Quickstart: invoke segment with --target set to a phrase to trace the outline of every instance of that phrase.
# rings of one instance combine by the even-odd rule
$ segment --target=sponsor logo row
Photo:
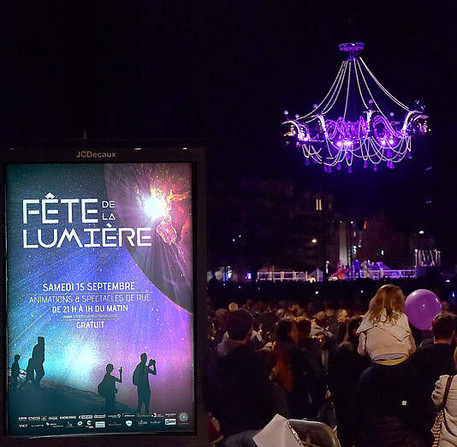
[[[189,421],[188,413],[182,412],[180,413],[153,413],[149,416],[138,416],[134,414],[105,414],[50,416],[24,416],[18,417],[18,428],[22,429],[29,428],[76,428],[103,429],[111,427],[119,427],[123,426],[130,427],[140,427],[164,425],[167,426],[186,425]]]

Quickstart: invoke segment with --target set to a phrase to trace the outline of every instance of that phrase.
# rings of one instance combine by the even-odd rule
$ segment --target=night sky
[[[2,2],[0,9],[0,51],[2,66],[0,77],[0,139],[7,140],[49,139],[80,139],[85,128],[88,138],[181,138],[200,139],[207,148],[209,190],[216,180],[249,177],[290,180],[299,187],[322,189],[332,192],[339,207],[348,213],[367,216],[382,208],[406,232],[423,228],[438,236],[438,247],[446,251],[449,265],[457,264],[457,240],[454,223],[457,215],[454,175],[455,107],[457,96],[457,60],[454,46],[457,35],[457,4],[452,1],[422,2],[233,0],[203,1],[148,0],[128,1],[46,1]],[[306,168],[299,154],[283,147],[281,140],[283,110],[304,115],[327,92],[343,59],[337,44],[348,41],[366,42],[363,58],[382,84],[404,103],[411,104],[418,98],[426,105],[432,131],[429,136],[413,145],[413,158],[392,170],[325,175],[319,170]]]

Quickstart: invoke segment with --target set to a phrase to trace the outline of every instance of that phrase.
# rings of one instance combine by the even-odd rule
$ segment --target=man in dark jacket
[[[433,343],[419,346],[412,356],[412,362],[419,376],[421,388],[421,393],[427,413],[427,419],[428,427],[431,428],[435,418],[435,406],[430,398],[436,383],[440,376],[447,374],[451,375],[455,374],[455,368],[453,355],[455,346],[454,341],[456,330],[456,320],[455,315],[447,312],[444,312],[437,315],[434,319],[432,325]]]
[[[248,343],[253,329],[253,320],[251,315],[244,310],[238,310],[231,313],[227,322],[227,334],[217,348],[211,355],[204,371],[203,390],[207,408],[219,421],[225,440],[225,446],[255,446],[252,436],[272,419],[276,412],[275,401],[272,390],[272,384],[268,378],[267,373],[259,356]]]
[[[419,381],[418,376],[409,359],[394,365],[384,365],[375,363],[363,372],[354,393],[348,408],[348,413],[354,435],[358,430],[361,437],[361,442],[355,443],[359,447],[425,447],[431,445],[429,437],[430,433],[424,425],[424,409],[419,396]]]

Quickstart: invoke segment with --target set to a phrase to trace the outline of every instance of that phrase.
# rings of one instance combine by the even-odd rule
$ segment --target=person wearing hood
[[[270,421],[278,411],[272,385],[260,357],[249,343],[253,328],[253,317],[246,311],[242,309],[230,313],[227,323],[227,332],[222,341],[211,354],[204,369],[203,384],[203,395],[207,410],[218,420],[224,437],[224,447],[256,447],[252,437]]]

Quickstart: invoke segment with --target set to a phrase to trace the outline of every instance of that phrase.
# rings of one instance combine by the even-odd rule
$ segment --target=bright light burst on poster
[[[146,213],[150,218],[155,219],[163,217],[167,214],[168,210],[166,200],[161,197],[159,194],[154,194],[147,198],[144,202],[143,208]]]

